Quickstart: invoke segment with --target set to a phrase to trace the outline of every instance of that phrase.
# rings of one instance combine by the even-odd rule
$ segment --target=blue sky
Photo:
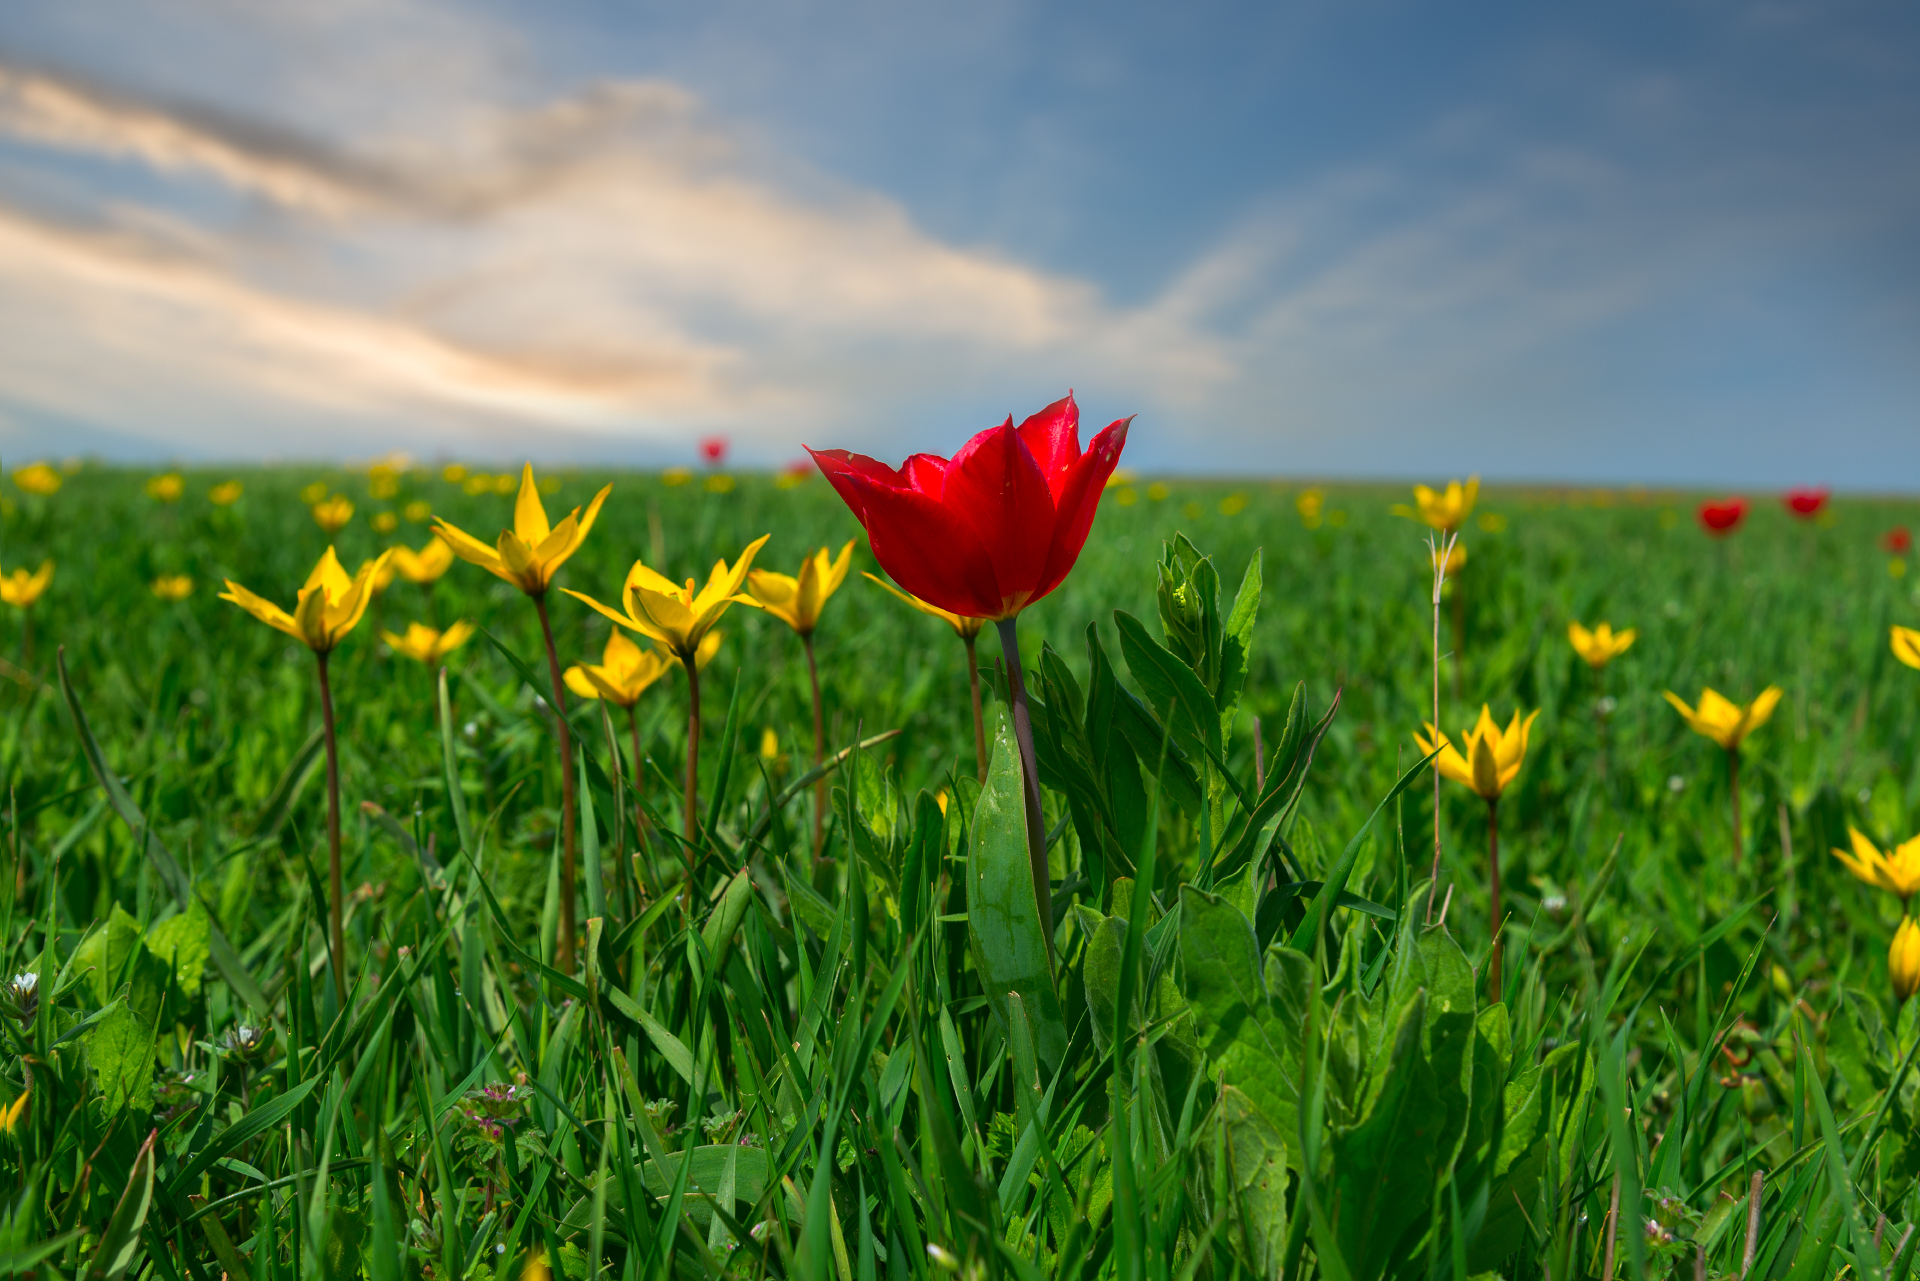
[[[1138,412],[1128,460],[1145,469],[1331,476],[1434,476],[1908,489],[1920,488],[1920,16],[1901,4],[1297,5],[460,3],[444,0],[52,0],[0,8],[0,456],[360,458],[395,447],[424,456],[686,462],[698,435],[728,433],[744,463],[781,464],[807,445],[948,452],[971,431],[1075,388],[1092,425]]]

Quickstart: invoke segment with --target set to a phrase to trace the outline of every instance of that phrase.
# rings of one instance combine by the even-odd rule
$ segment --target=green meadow
[[[1694,521],[1695,494],[1486,488],[1461,533],[1467,559],[1435,608],[1426,527],[1393,512],[1406,488],[1140,478],[1111,487],[1073,574],[1018,621],[1043,785],[1051,902],[1035,898],[1001,653],[990,629],[977,650],[989,760],[977,761],[965,650],[952,629],[877,588],[863,541],[817,630],[823,745],[800,640],[778,619],[736,603],[702,681],[697,800],[687,815],[688,680],[669,671],[628,712],[568,695],[579,865],[574,939],[561,939],[564,783],[541,621],[521,591],[461,561],[430,585],[392,580],[328,661],[338,745],[342,895],[331,895],[321,697],[311,652],[217,596],[229,578],[286,607],[331,542],[348,573],[395,542],[422,547],[428,510],[487,540],[513,517],[511,489],[415,470],[186,472],[177,499],[153,497],[149,473],[86,465],[45,495],[4,485],[0,570],[54,568],[31,608],[0,608],[0,1029],[0,1273],[65,1278],[805,1278],[809,1281],[1269,1278],[1907,1278],[1920,1242],[1920,1019],[1888,954],[1907,905],[1834,859],[1855,828],[1885,853],[1920,833],[1920,674],[1894,657],[1889,627],[1920,624],[1920,576],[1882,543],[1920,504],[1839,497],[1809,522],[1762,496],[1740,529],[1712,539]],[[611,602],[636,558],[680,582],[771,534],[754,566],[784,573],[862,530],[821,478],[555,472],[545,502],[554,519],[613,485],[597,523],[556,582]],[[1539,712],[1498,810],[1502,985],[1490,991],[1489,805],[1425,765],[1414,735],[1433,717],[1437,623],[1441,730]],[[1712,687],[1741,705],[1775,685],[1781,701],[1739,748],[1737,859],[1729,758],[1668,705]],[[611,624],[558,590],[547,598],[560,664],[600,663]],[[393,651],[380,633],[468,620],[479,630],[433,668]],[[1605,620],[1638,636],[1602,671],[1574,654],[1567,625]],[[331,539],[310,514],[315,496],[348,498],[354,514]]]

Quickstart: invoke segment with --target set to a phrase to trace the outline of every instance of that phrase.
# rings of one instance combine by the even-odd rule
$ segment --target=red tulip
[[[1740,497],[1731,497],[1718,502],[1710,501],[1702,502],[1697,510],[1697,517],[1705,530],[1716,537],[1730,533],[1743,521],[1748,509],[1747,501]]]
[[[728,452],[729,444],[727,437],[717,435],[704,438],[699,442],[700,453],[707,464],[717,466],[723,463]]]
[[[1885,533],[1880,540],[1882,548],[1892,555],[1905,555],[1910,551],[1912,544],[1912,534],[1906,526],[1896,526]]]
[[[1007,620],[1057,587],[1072,567],[1086,539],[1106,481],[1120,458],[1131,418],[1116,421],[1097,435],[1083,454],[1078,441],[1078,410],[1071,393],[1015,427],[1011,419],[972,438],[949,460],[925,453],[909,457],[898,470],[871,458],[841,450],[809,450],[819,468],[867,530],[875,558],[908,593],[959,616]]]
[[[1826,504],[1831,492],[1827,487],[1812,488],[1801,487],[1789,490],[1784,497],[1784,503],[1792,514],[1803,519],[1811,518],[1817,515]]]

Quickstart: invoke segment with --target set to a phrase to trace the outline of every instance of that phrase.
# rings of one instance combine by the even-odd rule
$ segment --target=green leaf
[[[1006,992],[1019,991],[1034,1023],[1036,1050],[1050,1073],[1058,1069],[1067,1047],[1067,1035],[1051,969],[1048,942],[1042,929],[1029,855],[1020,758],[1007,715],[1002,710],[995,716],[993,762],[975,809],[967,867],[968,936],[975,967],[1002,1028],[1007,1028]]]
[[[210,918],[203,904],[196,899],[187,910],[155,925],[148,933],[147,946],[156,957],[172,966],[175,980],[184,996],[191,998],[198,994],[210,953]]]
[[[1280,1273],[1287,1233],[1287,1183],[1288,1151],[1283,1132],[1240,1089],[1228,1083],[1221,1091],[1221,1123],[1225,1127],[1239,1245],[1243,1260],[1255,1274],[1273,1277]]]
[[[1249,666],[1253,634],[1263,585],[1262,552],[1257,548],[1249,561],[1223,629],[1219,675],[1216,691],[1216,703],[1220,711],[1223,737],[1229,734]]]
[[[1269,995],[1253,928],[1246,916],[1226,900],[1188,885],[1181,889],[1179,943],[1182,957],[1183,991],[1193,1013],[1199,1049],[1282,1136],[1296,1132],[1298,1126],[1299,1070],[1298,1022],[1290,1021]]]
[[[142,1113],[152,1107],[155,1050],[154,1023],[135,1012],[123,995],[111,1005],[86,1037],[87,1063],[108,1116],[113,1116],[129,1106]]]
[[[748,870],[742,867],[727,883],[717,905],[710,913],[702,928],[701,937],[713,959],[715,975],[723,973],[737,932],[751,900],[752,886]]]
[[[1385,1271],[1410,1227],[1419,1221],[1430,1205],[1435,1174],[1436,1142],[1445,1120],[1432,1073],[1421,1051],[1428,1005],[1427,993],[1420,991],[1395,1014],[1390,1050],[1384,1061],[1373,1066],[1379,1082],[1370,1107],[1358,1125],[1344,1132],[1336,1129],[1327,1142],[1334,1190],[1331,1218],[1346,1263],[1357,1277],[1374,1277]]]
[[[1191,667],[1165,646],[1154,640],[1139,621],[1123,611],[1115,611],[1114,616],[1128,670],[1145,694],[1147,703],[1162,716],[1169,718],[1175,741],[1192,756],[1202,760],[1221,753],[1219,713],[1212,694]]]
[[[158,1130],[150,1133],[140,1148],[132,1167],[128,1182],[117,1203],[87,1275],[105,1281],[116,1281],[125,1275],[141,1251],[141,1235],[153,1198],[155,1175],[154,1146]]]

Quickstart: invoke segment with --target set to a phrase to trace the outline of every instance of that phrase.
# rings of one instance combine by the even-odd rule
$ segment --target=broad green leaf
[[[1019,991],[1033,1020],[1036,1051],[1049,1073],[1057,1070],[1067,1047],[1067,1034],[1051,971],[1048,943],[1043,933],[1029,857],[1020,758],[1009,719],[1002,712],[995,721],[993,762],[975,809],[967,867],[968,937],[973,958],[987,996],[1004,1029],[1007,1025],[1006,992]]]
[[[1226,1133],[1238,1240],[1245,1263],[1255,1272],[1273,1279],[1280,1275],[1287,1232],[1288,1147],[1283,1133],[1241,1090],[1230,1084],[1221,1091],[1221,1117]]]
[[[184,996],[191,998],[198,994],[210,954],[210,919],[203,904],[196,898],[186,910],[154,926],[148,933],[147,946],[156,957],[172,966],[175,980]]]
[[[1185,995],[1194,1017],[1199,1050],[1282,1135],[1294,1133],[1298,1125],[1298,1028],[1269,997],[1252,925],[1243,913],[1218,896],[1185,885],[1181,892],[1180,943]]]
[[[155,1053],[154,1023],[135,1012],[123,995],[103,1015],[86,1038],[87,1062],[108,1117],[130,1106],[137,1111],[147,1111],[152,1106]]]
[[[1344,1132],[1336,1129],[1327,1141],[1333,1185],[1331,1220],[1347,1265],[1358,1278],[1381,1275],[1396,1256],[1406,1232],[1424,1216],[1431,1201],[1437,1142],[1445,1117],[1422,1048],[1428,1001],[1423,991],[1396,1013],[1389,1054],[1371,1068],[1381,1079],[1369,1110],[1359,1124]]]

